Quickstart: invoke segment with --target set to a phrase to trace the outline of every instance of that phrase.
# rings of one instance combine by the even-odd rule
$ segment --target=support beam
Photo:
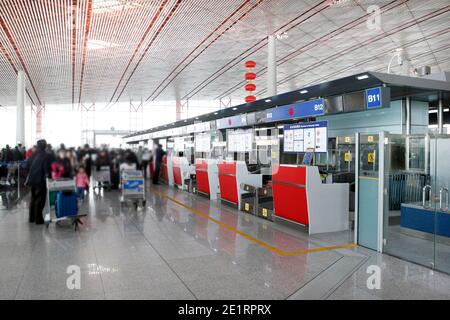
[[[276,37],[273,35],[269,35],[268,38],[268,60],[267,65],[268,69],[267,76],[267,86],[268,96],[273,96],[277,95],[277,74],[276,51]]]
[[[176,101],[176,121],[177,121],[181,120],[182,114],[182,104],[180,100],[178,98]]]
[[[443,134],[443,125],[444,119],[443,108],[443,104],[442,95],[439,96],[438,107],[438,132],[439,134]]]
[[[405,131],[406,135],[410,135],[411,133],[411,97],[406,97],[405,99],[405,103],[406,121],[406,126]]]
[[[21,144],[25,145],[25,74],[23,70],[19,70],[17,76],[17,100],[16,123],[16,144],[22,143]]]

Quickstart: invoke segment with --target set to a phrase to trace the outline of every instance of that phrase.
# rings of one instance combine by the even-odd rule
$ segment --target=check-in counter
[[[405,228],[412,229],[433,235],[437,235],[445,237],[450,237],[450,212],[449,208],[445,209],[438,209],[439,205],[437,204],[433,204],[428,206],[424,206],[420,203],[412,203],[408,204],[401,204],[401,210],[400,227]]]
[[[197,191],[213,200],[217,199],[217,197],[220,191],[219,186],[218,167],[217,163],[219,162],[215,159],[205,159],[197,158],[195,164],[196,175],[197,183]]]
[[[311,166],[281,165],[273,167],[273,192],[274,212],[277,218],[281,218],[296,223],[307,226],[310,234],[341,231],[349,229],[349,205],[348,201],[349,193],[349,183],[323,184],[317,166]]]
[[[187,188],[186,181],[190,179],[191,172],[192,170],[186,157],[172,157],[172,161],[173,181],[174,185],[184,190]]]
[[[263,183],[262,174],[252,174],[248,172],[246,164],[244,161],[219,161],[218,166],[218,171],[220,190],[220,199],[237,206],[241,211],[242,195],[247,192],[241,188],[242,185],[247,184],[256,187],[261,188]]]
[[[167,155],[166,155],[162,157],[161,167],[160,178],[164,183],[168,184],[168,176],[167,159]]]

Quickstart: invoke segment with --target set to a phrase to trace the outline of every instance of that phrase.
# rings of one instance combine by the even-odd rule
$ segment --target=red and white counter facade
[[[219,161],[218,166],[218,171],[220,190],[220,198],[237,206],[241,210],[241,203],[242,199],[241,195],[246,192],[240,187],[243,184],[248,184],[257,187],[262,187],[262,174],[250,174],[247,169],[246,163],[242,161]]]
[[[349,229],[349,187],[348,183],[336,184],[326,184],[322,183],[319,173],[318,167],[312,166],[280,165],[272,168],[272,176],[274,211],[275,216],[292,222],[307,226],[310,234],[343,231]],[[185,181],[190,178],[190,174],[195,172],[197,180],[197,189],[200,193],[209,196],[211,200],[220,199],[235,205],[242,210],[242,195],[246,192],[241,188],[241,184],[248,184],[257,187],[262,187],[262,174],[249,174],[245,161],[229,161],[210,159],[196,159],[194,167],[189,165],[186,157],[174,157],[168,156],[163,159],[162,174],[161,178],[169,184],[185,189]]]
[[[320,178],[318,167],[310,166],[281,165],[273,167],[273,177],[272,175],[273,190],[274,212],[277,217],[307,226],[310,234],[341,231],[349,229],[349,206],[348,202],[349,196],[349,186],[347,183],[337,184],[323,184]]]
[[[217,199],[219,192],[220,194],[218,171],[218,161],[214,159],[205,159],[197,158],[195,164],[196,175],[197,183],[197,191],[209,197],[213,200]]]

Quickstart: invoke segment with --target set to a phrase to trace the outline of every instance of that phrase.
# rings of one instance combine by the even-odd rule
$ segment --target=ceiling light
[[[432,109],[434,110],[429,110],[429,114],[431,114],[438,113],[438,110],[436,109]]]
[[[360,80],[368,79],[370,77],[366,74],[358,76],[357,75],[357,79]]]
[[[233,110],[234,111],[235,111],[239,108],[235,107],[231,109]]]
[[[300,92],[301,94],[305,94],[308,93],[308,90],[301,90]]]
[[[268,103],[272,101],[271,99],[266,99],[265,102]]]
[[[449,112],[450,110],[449,108],[447,108],[442,111],[446,112]]]
[[[142,7],[142,4],[140,4],[135,2],[120,0],[93,0],[93,11],[98,14],[101,13],[105,13],[123,10],[123,9],[132,8]]]
[[[87,49],[92,50],[104,49],[106,48],[115,47],[119,45],[111,42],[107,42],[102,40],[88,40],[87,45]]]
[[[218,112],[215,112],[214,115],[218,115]]]

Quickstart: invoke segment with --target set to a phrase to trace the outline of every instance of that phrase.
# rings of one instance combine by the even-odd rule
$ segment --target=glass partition
[[[446,272],[450,272],[450,213],[449,208],[450,200],[448,191],[450,180],[450,135],[440,135],[432,132],[425,135],[410,135],[412,136],[388,134],[384,145],[384,189],[383,230],[383,251],[394,256]]]

